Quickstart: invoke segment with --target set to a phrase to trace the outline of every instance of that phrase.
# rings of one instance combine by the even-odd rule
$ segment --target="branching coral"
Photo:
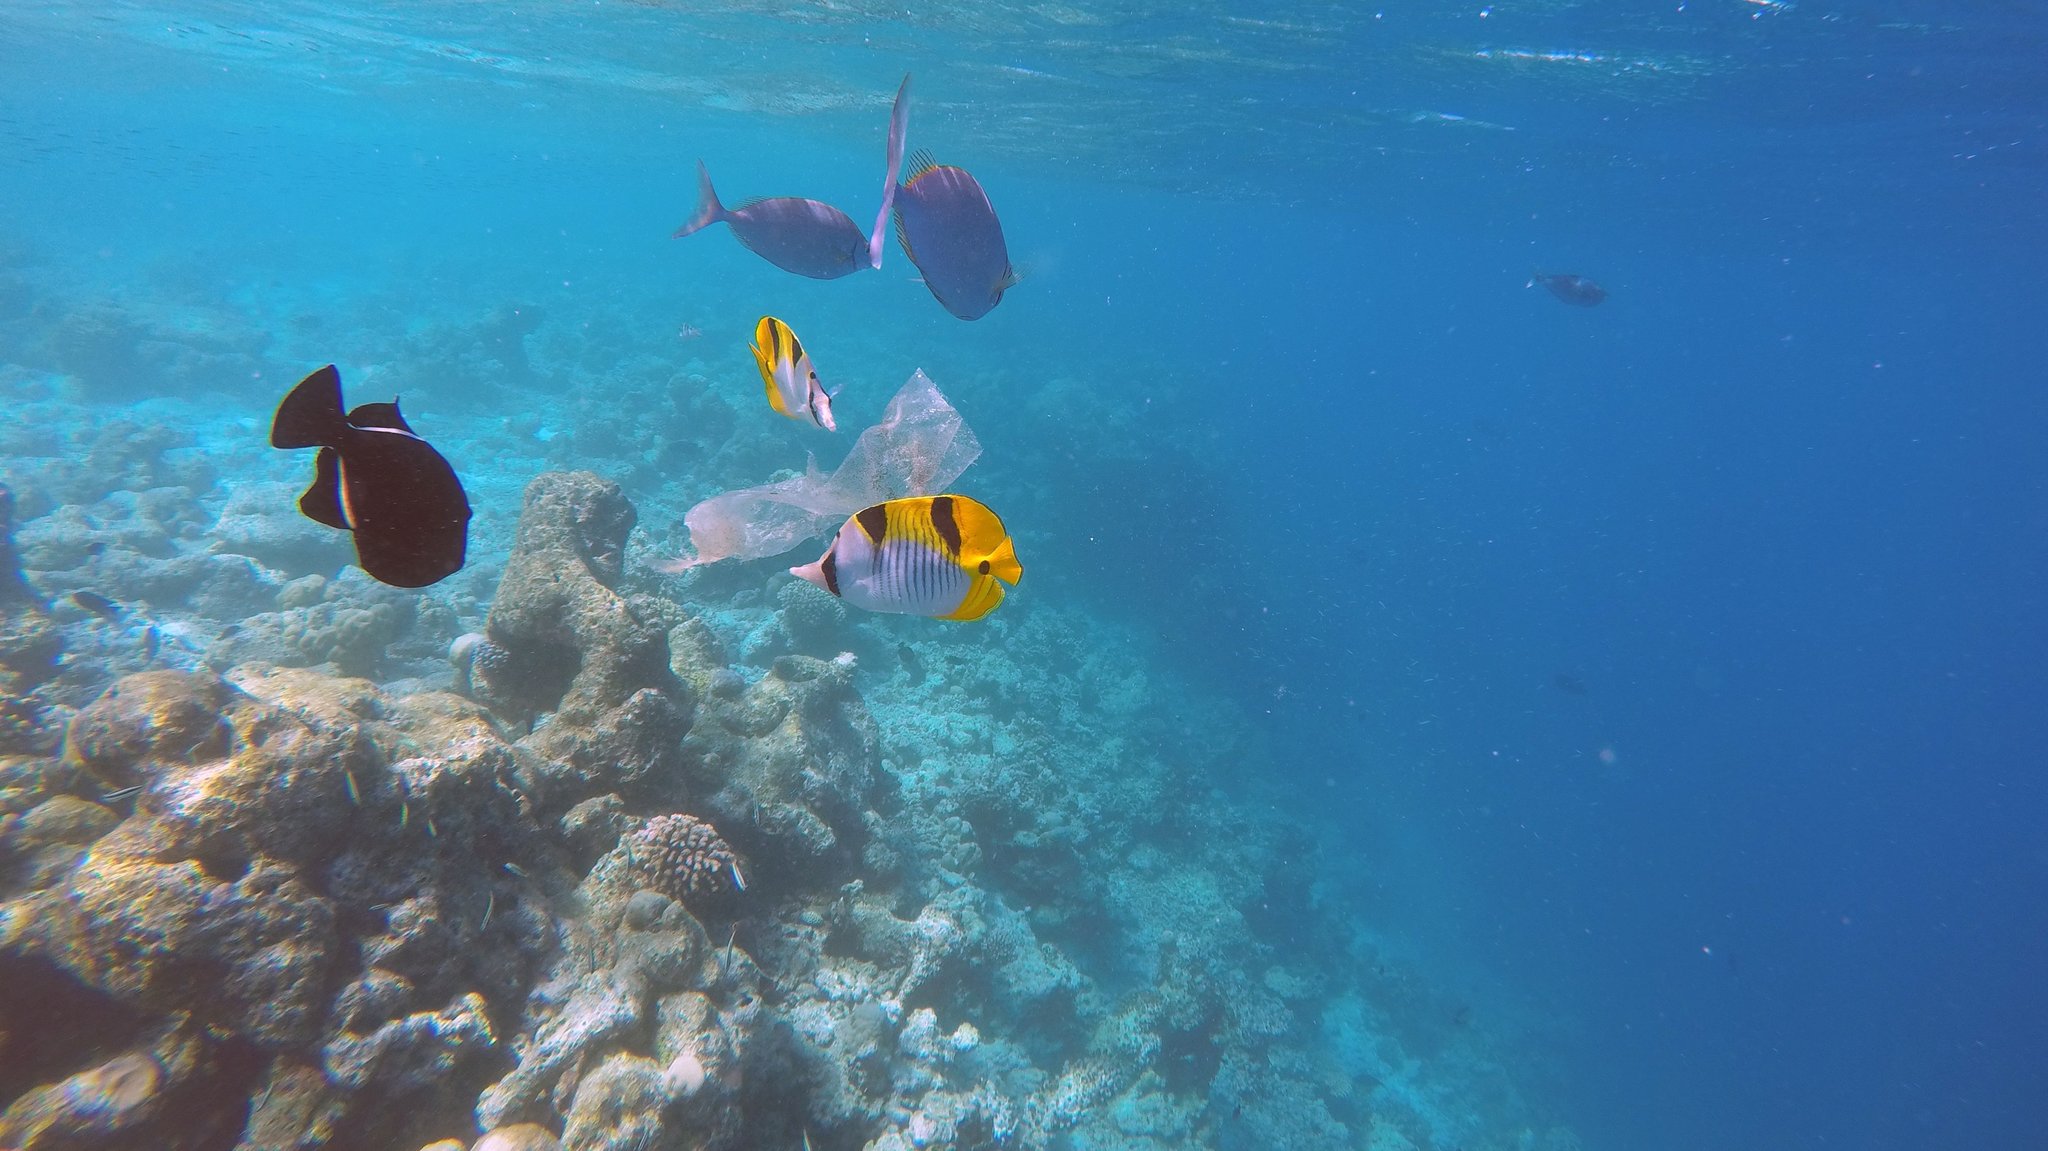
[[[657,816],[625,841],[633,868],[655,889],[687,905],[745,890],[745,881],[738,857],[712,825],[686,814]]]

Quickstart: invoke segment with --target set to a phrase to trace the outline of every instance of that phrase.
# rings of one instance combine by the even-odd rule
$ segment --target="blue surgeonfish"
[[[894,104],[888,138],[882,211],[871,234],[864,234],[844,211],[820,201],[797,197],[774,197],[748,200],[732,210],[721,205],[704,162],[698,161],[699,203],[694,215],[673,234],[680,239],[718,222],[726,222],[744,246],[786,271],[816,279],[835,279],[864,269],[880,267],[884,223],[891,210],[907,125],[907,75]]]
[[[359,564],[369,576],[396,587],[428,587],[463,567],[471,509],[459,479],[445,458],[406,424],[396,402],[364,404],[345,414],[338,371],[330,364],[305,377],[281,402],[274,419],[270,442],[277,448],[319,447],[314,481],[298,502],[301,512],[318,523],[352,532]]]
[[[1594,281],[1578,275],[1568,274],[1552,274],[1535,271],[1526,287],[1543,286],[1557,299],[1571,305],[1583,307],[1592,307],[1601,303],[1608,296],[1606,290]]]
[[[1004,584],[1016,585],[1023,572],[1002,521],[986,506],[966,496],[944,494],[894,499],[857,512],[841,526],[819,561],[790,569],[791,573],[858,607],[872,611],[971,621],[985,616],[1004,600]]]
[[[756,325],[754,343],[750,347],[765,385],[768,401],[776,413],[792,419],[809,419],[826,431],[837,431],[831,408],[831,396],[824,390],[807,353],[789,326],[773,316],[762,316]]]
[[[928,289],[949,312],[964,320],[976,320],[991,310],[1018,278],[1009,260],[1001,224],[981,184],[965,169],[937,164],[922,150],[912,158],[910,175],[895,191],[896,235],[906,254],[918,268]]]

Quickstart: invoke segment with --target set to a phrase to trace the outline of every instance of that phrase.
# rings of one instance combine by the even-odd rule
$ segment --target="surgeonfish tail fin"
[[[692,218],[673,233],[674,238],[685,237],[725,218],[728,213],[719,201],[705,164],[700,160],[698,164],[699,190],[699,202]]]
[[[887,144],[885,183],[882,204],[869,239],[869,258],[871,268],[879,270],[882,265],[885,232],[893,211],[894,201],[907,133],[908,101],[911,77],[907,73],[894,100]]]
[[[331,364],[312,372],[296,385],[281,403],[275,416],[271,433],[271,444],[278,448],[331,447],[339,445],[345,422],[338,369]]]

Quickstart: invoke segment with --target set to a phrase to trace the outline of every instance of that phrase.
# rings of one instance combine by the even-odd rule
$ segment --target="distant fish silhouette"
[[[1588,694],[1588,688],[1581,680],[1574,676],[1564,672],[1557,672],[1553,678],[1553,685],[1559,690],[1569,695],[1582,696]]]
[[[1526,287],[1543,286],[1556,298],[1568,304],[1581,307],[1593,307],[1604,301],[1609,293],[1593,280],[1574,274],[1551,274],[1538,271],[1533,273]]]
[[[103,595],[86,590],[71,592],[69,598],[79,607],[102,619],[110,621],[118,620],[122,614],[121,606]]]
[[[279,448],[319,447],[315,480],[298,502],[302,513],[319,523],[352,532],[360,567],[379,582],[409,588],[429,586],[462,568],[471,509],[459,480],[444,457],[405,423],[396,401],[361,405],[344,415],[339,371],[330,364],[304,378],[279,405],[271,433],[271,444]]]

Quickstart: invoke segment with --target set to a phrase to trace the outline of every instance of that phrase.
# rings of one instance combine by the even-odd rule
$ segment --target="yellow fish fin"
[[[993,578],[977,577],[972,582],[969,590],[961,605],[953,612],[938,618],[962,621],[968,621],[980,619],[996,608],[1003,601],[1005,594],[1002,584]]]

